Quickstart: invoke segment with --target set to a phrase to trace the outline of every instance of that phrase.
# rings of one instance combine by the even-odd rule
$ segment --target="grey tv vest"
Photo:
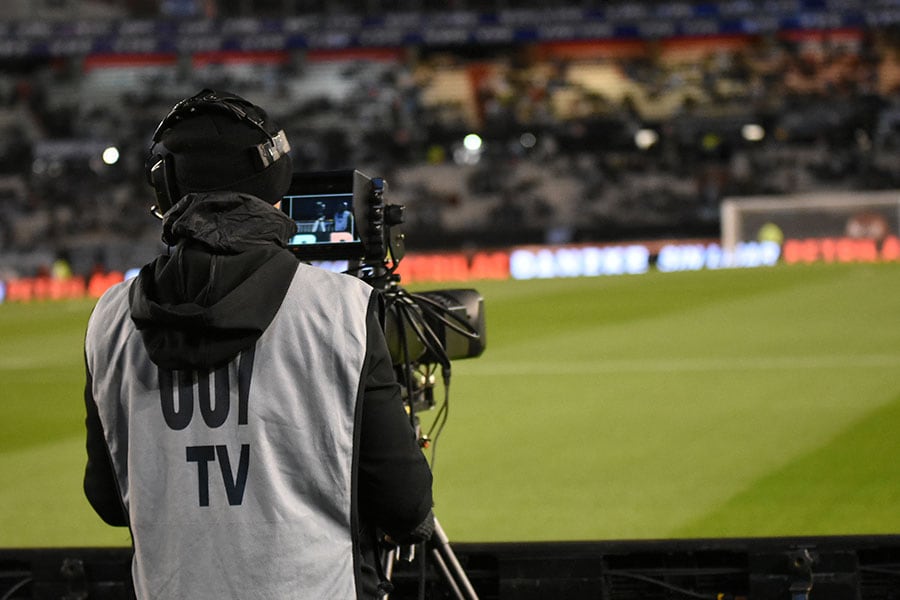
[[[348,599],[357,597],[356,566],[355,446],[360,380],[366,348],[366,312],[372,288],[356,278],[334,274],[301,264],[274,320],[255,345],[226,366],[211,372],[165,371],[150,362],[140,335],[130,318],[127,282],[110,289],[97,304],[86,331],[86,359],[93,378],[92,388],[131,529],[134,547],[133,575],[138,598],[151,600],[252,599]]]

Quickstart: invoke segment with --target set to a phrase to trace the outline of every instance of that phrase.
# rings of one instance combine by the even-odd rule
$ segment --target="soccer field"
[[[436,514],[453,541],[605,540],[614,539],[900,533],[900,467],[896,467],[900,447],[900,264],[804,266],[516,282],[472,283],[485,297],[488,348],[482,357],[454,363],[449,420],[436,448]],[[91,302],[0,306],[0,369],[3,419],[0,431],[0,547],[127,545],[128,531],[106,527],[92,512],[80,492],[83,463],[82,337]],[[421,414],[426,427],[434,412]]]

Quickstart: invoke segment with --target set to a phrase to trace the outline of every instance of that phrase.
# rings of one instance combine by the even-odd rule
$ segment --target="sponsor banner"
[[[647,246],[639,244],[624,246],[610,246],[602,247],[594,246],[524,249],[517,249],[510,254],[509,265],[511,278],[518,279],[576,277],[610,275],[638,274],[647,272],[650,264],[650,251]]]
[[[887,236],[883,241],[878,241],[874,239],[841,237],[835,238],[823,238],[789,239],[785,241],[783,249],[784,260],[785,264],[807,264],[819,262],[832,263],[852,263],[863,262],[896,261],[900,260],[900,239],[895,236]]]
[[[656,266],[659,271],[666,272],[711,269],[736,268],[750,268],[768,266],[774,266],[778,262],[781,252],[781,246],[774,242],[748,242],[737,244],[733,250],[723,249],[718,243],[706,244],[668,244],[661,249],[656,260]]]
[[[465,253],[459,252],[406,255],[397,269],[401,284],[466,282],[482,280],[519,280],[582,277],[602,277],[705,270],[770,267],[779,264],[890,262],[900,261],[900,237],[890,236],[879,242],[871,239],[832,238],[789,239],[782,245],[770,241],[738,243],[733,250],[726,250],[716,241],[660,241],[613,245],[533,246]],[[26,302],[100,297],[109,287],[138,275],[137,267],[126,272],[96,273],[86,278],[78,276],[65,279],[42,277],[0,281],[0,302]],[[348,261],[313,262],[318,267],[337,272],[348,270]]]
[[[510,253],[506,251],[494,251],[492,252],[478,252],[470,255],[459,253],[420,255],[407,255],[400,263],[397,273],[401,278],[401,283],[430,282],[460,282],[483,279],[503,280],[510,278]]]

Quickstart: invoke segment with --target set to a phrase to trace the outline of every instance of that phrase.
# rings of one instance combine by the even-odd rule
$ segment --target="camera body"
[[[399,276],[394,271],[405,253],[402,234],[398,227],[403,221],[403,206],[385,203],[386,182],[382,178],[370,177],[357,170],[294,173],[290,188],[281,200],[281,210],[295,221],[296,232],[287,246],[300,261],[348,261],[348,271],[383,292],[386,303],[384,331],[393,362],[400,375],[408,379],[412,370],[423,365],[439,365],[448,373],[450,360],[480,356],[485,347],[485,323],[482,296],[474,289],[450,289],[411,293],[399,286]]]

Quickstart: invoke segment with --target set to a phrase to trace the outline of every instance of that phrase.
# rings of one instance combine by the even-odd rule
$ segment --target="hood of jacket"
[[[255,342],[273,320],[289,287],[299,262],[285,246],[295,231],[295,223],[280,210],[254,196],[229,192],[188,194],[168,212],[163,222],[163,240],[172,247],[169,254],[160,256],[143,267],[130,289],[131,317],[140,332],[151,360],[160,367],[168,369],[210,369],[228,362]]]

